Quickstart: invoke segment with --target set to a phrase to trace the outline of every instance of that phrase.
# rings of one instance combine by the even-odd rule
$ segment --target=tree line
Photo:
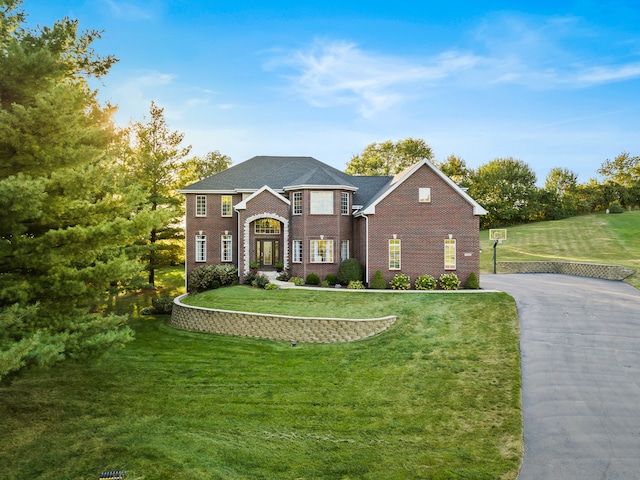
[[[560,167],[551,169],[545,179],[544,186],[539,187],[537,177],[532,167],[522,160],[511,158],[497,158],[475,169],[469,168],[461,157],[452,154],[443,161],[435,160],[431,147],[422,139],[409,138],[396,142],[389,141],[369,144],[361,154],[354,155],[347,165],[346,173],[357,175],[394,175],[424,159],[431,161],[445,174],[465,190],[488,211],[481,219],[481,228],[493,228],[544,220],[555,220],[609,209],[612,213],[640,207],[640,158],[623,151],[612,160],[606,159],[596,173],[603,177],[602,182],[592,178],[587,183],[578,183],[578,175],[569,169]]]

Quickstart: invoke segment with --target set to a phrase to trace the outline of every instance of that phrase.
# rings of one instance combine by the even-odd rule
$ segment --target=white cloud
[[[152,5],[146,5],[142,6],[129,1],[103,0],[103,1],[108,7],[113,16],[130,20],[148,20],[153,18],[155,9]]]
[[[340,41],[326,42],[317,40],[309,49],[294,51],[287,56],[278,58],[268,63],[266,68],[290,67],[295,73],[288,76],[294,89],[311,104],[316,106],[355,105],[358,111],[365,117],[407,100],[411,95],[409,91],[421,85],[434,84],[461,71],[472,68],[482,60],[474,55],[451,51],[420,62],[405,58],[373,54],[360,49],[356,44]]]

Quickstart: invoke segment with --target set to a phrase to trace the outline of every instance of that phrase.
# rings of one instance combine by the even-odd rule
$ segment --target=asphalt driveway
[[[599,479],[640,479],[640,291],[622,282],[551,274],[511,274],[507,275],[482,275],[481,288],[505,291],[515,298],[520,318],[525,456],[519,480],[560,479],[582,480]]]

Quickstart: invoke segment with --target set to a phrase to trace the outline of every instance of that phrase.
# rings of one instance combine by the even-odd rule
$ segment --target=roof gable
[[[459,186],[430,162],[426,159],[424,159],[394,176],[390,182],[358,213],[361,214],[375,214],[375,206],[379,203],[403,183],[421,167],[426,166],[434,172],[458,194],[473,207],[473,215],[484,215],[488,212],[473,199]]]
[[[235,210],[244,210],[247,208],[247,204],[256,197],[265,191],[271,194],[279,200],[286,204],[286,205],[290,205],[290,200],[289,200],[276,192],[268,186],[264,184],[264,186],[252,194],[247,198],[235,206]]]

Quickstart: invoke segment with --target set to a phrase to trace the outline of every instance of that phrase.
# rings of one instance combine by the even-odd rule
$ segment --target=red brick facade
[[[232,235],[231,263],[237,266],[242,279],[252,262],[259,261],[263,270],[275,269],[275,262],[282,262],[291,275],[304,278],[311,273],[317,273],[323,280],[328,273],[337,273],[340,262],[343,240],[348,242],[348,256],[358,258],[365,268],[365,283],[369,282],[377,270],[381,271],[386,281],[390,281],[397,272],[408,275],[413,282],[418,275],[429,274],[437,279],[442,273],[456,273],[463,284],[471,272],[479,273],[479,216],[484,210],[426,161],[399,178],[367,206],[356,211],[352,209],[354,188],[328,185],[295,186],[276,191],[266,186],[252,193],[243,194],[183,192],[186,196],[186,266],[187,275],[199,264],[222,264],[222,235]],[[312,214],[310,209],[312,192],[333,192],[333,213]],[[395,236],[401,243],[400,270],[389,269],[389,240]],[[324,253],[316,257],[322,261],[312,262],[312,244],[315,240],[323,246],[331,241],[333,246],[332,261]],[[455,269],[445,270],[445,243],[447,239],[455,240]],[[196,239],[199,235],[206,237],[206,259],[202,262],[196,262]],[[279,221],[279,232],[256,230],[255,224],[262,219]],[[231,217],[222,217],[222,195],[231,195],[233,207]],[[196,216],[196,199],[199,195],[206,197],[206,216]],[[430,188],[430,202],[419,202],[420,188]],[[294,193],[301,193],[301,213],[294,213]],[[297,241],[302,245],[302,259],[296,260],[293,249]],[[343,211],[343,193],[349,198],[347,211]]]

